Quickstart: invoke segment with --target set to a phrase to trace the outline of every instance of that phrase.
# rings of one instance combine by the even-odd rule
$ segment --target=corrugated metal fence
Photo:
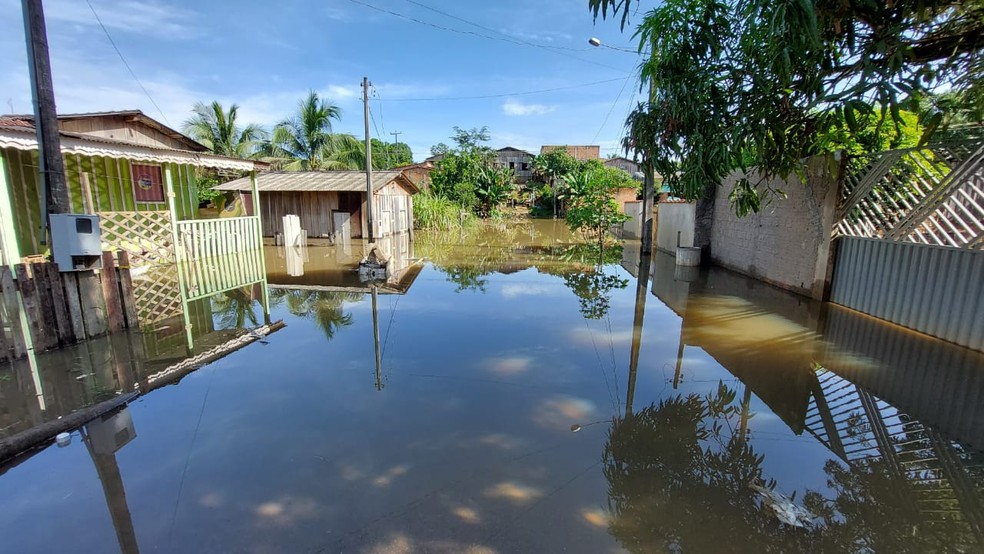
[[[837,256],[830,301],[978,351],[984,351],[984,251],[853,237],[838,238]]]

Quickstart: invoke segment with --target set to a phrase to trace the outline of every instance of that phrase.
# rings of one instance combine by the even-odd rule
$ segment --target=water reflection
[[[14,551],[126,551],[131,529],[145,551],[371,551],[782,552],[980,552],[984,469],[978,453],[983,363],[980,354],[919,337],[844,310],[821,306],[718,269],[683,275],[666,256],[639,257],[637,243],[605,253],[579,246],[551,220],[444,235],[418,234],[402,274],[377,286],[359,281],[353,265],[362,246],[310,247],[302,275],[291,275],[268,248],[271,310],[290,324],[276,338],[131,406],[141,435],[97,469],[78,463],[71,448],[43,453],[0,478],[0,532]],[[158,342],[137,341],[117,347],[142,349],[133,375],[104,375],[105,385],[84,389],[101,395],[150,382],[157,369],[183,364],[184,316],[158,323]],[[189,302],[196,351],[240,322],[260,321],[259,292],[245,287],[206,304]],[[115,537],[101,506],[113,502]],[[195,371],[185,365],[168,383]],[[29,372],[18,383],[31,395]],[[68,529],[50,534],[53,520]]]

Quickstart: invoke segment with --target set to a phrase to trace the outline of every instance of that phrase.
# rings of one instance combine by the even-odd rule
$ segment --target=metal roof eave
[[[270,166],[265,162],[233,158],[198,152],[174,149],[157,148],[112,140],[90,137],[68,132],[60,132],[60,144],[62,153],[128,159],[141,162],[186,164],[201,167],[217,169],[251,171]],[[10,148],[27,151],[38,149],[34,128],[18,127],[0,127],[0,148]]]

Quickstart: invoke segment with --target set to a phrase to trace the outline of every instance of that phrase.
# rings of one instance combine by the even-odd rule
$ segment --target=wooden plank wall
[[[331,235],[334,231],[331,213],[339,208],[338,192],[263,192],[261,196],[263,231],[263,236],[271,236],[283,232],[282,223],[282,216],[291,214],[299,216],[302,229],[307,229],[309,238],[317,238],[327,235]]]
[[[56,265],[50,262],[15,265],[13,271],[8,267],[0,265],[0,292],[2,299],[0,306],[0,361],[23,357],[31,347],[36,352],[56,348],[125,328],[140,326],[135,316],[136,307],[128,260],[125,254],[116,257],[110,252],[103,252],[104,268],[98,276],[95,272],[59,272]]]
[[[149,204],[135,202],[129,160],[109,157],[92,157],[73,154],[63,155],[72,209],[74,213],[157,211],[168,211],[167,203]],[[40,194],[38,184],[38,165],[37,152],[6,148],[0,150],[7,167],[8,184],[18,246],[23,256],[42,253],[45,249],[40,243]],[[175,202],[180,220],[197,218],[198,210],[196,169],[191,165],[163,164],[162,170],[171,169],[177,195]]]

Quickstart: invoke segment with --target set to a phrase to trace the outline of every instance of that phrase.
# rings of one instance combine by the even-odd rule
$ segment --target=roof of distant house
[[[347,171],[281,171],[260,173],[256,175],[258,191],[263,192],[363,192],[366,188],[366,175],[364,171]],[[417,187],[398,170],[387,170],[385,171],[373,171],[372,178],[374,193],[395,180],[413,192],[418,192]],[[244,177],[214,187],[215,190],[228,191],[251,191],[250,177]]]
[[[509,151],[521,153],[532,157],[534,154],[524,150],[510,146],[506,146],[497,150],[497,152],[504,152]]]

